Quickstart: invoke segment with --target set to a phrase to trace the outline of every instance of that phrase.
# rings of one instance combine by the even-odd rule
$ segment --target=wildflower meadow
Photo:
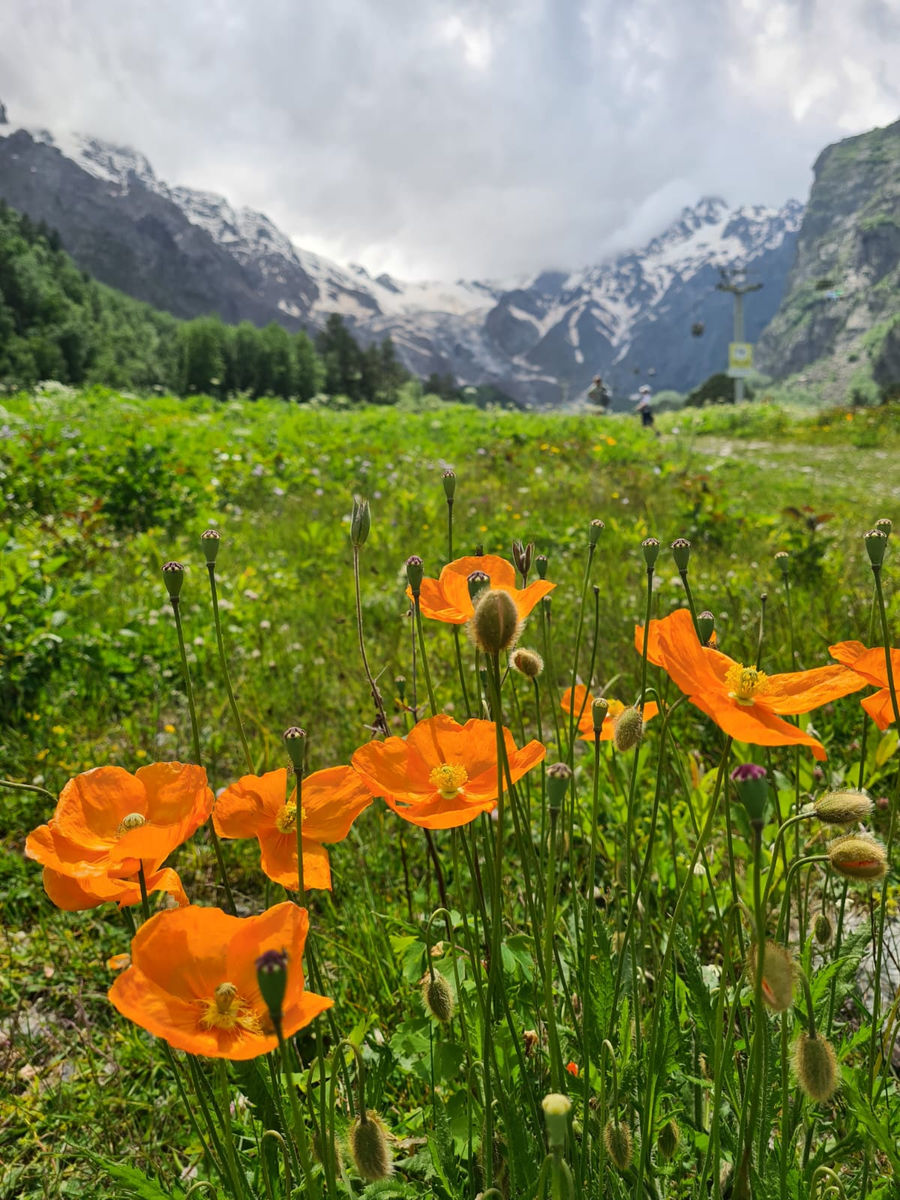
[[[434,1197],[446,1200],[894,1197],[900,1188],[900,932],[897,811],[900,804],[900,600],[896,407],[808,414],[765,405],[665,414],[658,439],[630,418],[469,411],[457,406],[335,412],[271,401],[154,398],[50,387],[4,399],[0,413],[3,560],[0,564],[0,693],[3,703],[0,887],[4,915],[1,1029],[0,1196],[260,1200]]]

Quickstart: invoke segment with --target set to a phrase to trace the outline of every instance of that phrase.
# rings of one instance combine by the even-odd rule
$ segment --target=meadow
[[[0,398],[0,711],[2,971],[0,982],[0,1197],[473,1197],[891,1197],[900,1175],[896,825],[900,764],[893,676],[875,683],[900,622],[896,535],[862,536],[900,513],[900,421],[896,405],[808,413],[762,404],[669,412],[653,438],[632,418],[479,411],[448,403],[338,411],[271,400],[153,397],[51,386]],[[67,782],[99,766],[135,771],[168,762],[203,764],[212,791],[166,852],[190,907],[144,887],[163,860],[139,852],[126,903],[74,904],[100,876],[71,868],[68,912],[50,902],[25,837],[47,823]],[[150,986],[133,942],[219,906],[243,920],[266,918],[255,1014],[209,988],[200,1043],[148,1033]],[[278,874],[239,809],[264,775],[279,794],[278,831],[313,841]],[[414,725],[438,745],[425,809],[421,762],[404,759]],[[857,641],[873,649],[865,675],[837,663],[828,648]],[[780,717],[754,724],[769,689],[785,698]],[[813,672],[829,665],[807,710],[797,697]],[[186,926],[163,946],[215,940]],[[262,1006],[269,970],[288,990]],[[457,560],[465,564],[441,592],[432,581]],[[714,676],[727,657],[753,676]],[[114,836],[140,841],[125,814]],[[257,1037],[259,1056],[228,1053]],[[329,793],[321,772],[347,770]]]

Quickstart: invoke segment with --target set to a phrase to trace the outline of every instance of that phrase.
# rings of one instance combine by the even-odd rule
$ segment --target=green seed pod
[[[614,735],[614,745],[619,752],[626,752],[635,748],[642,739],[644,724],[641,711],[637,707],[631,706],[624,709],[616,720]]]
[[[219,531],[212,529],[207,529],[202,533],[200,538],[207,564],[215,563],[221,540]]]
[[[872,813],[873,802],[866,792],[852,789],[827,792],[815,801],[813,806],[816,817],[825,824],[845,825],[863,821]]]
[[[534,679],[542,673],[544,666],[542,657],[534,651],[524,648],[517,648],[511,656],[510,661],[513,668],[528,678]]]
[[[831,943],[833,935],[833,929],[832,922],[826,914],[823,912],[816,917],[814,924],[814,937],[819,945],[825,947]]]
[[[270,949],[258,958],[255,963],[258,984],[262,997],[266,1004],[275,1029],[280,1029],[282,1017],[282,1007],[287,985],[288,967],[288,957],[287,952]]]
[[[710,610],[705,610],[698,615],[697,621],[699,637],[702,645],[707,646],[714,632],[715,622],[714,614]]]
[[[680,1141],[680,1129],[675,1119],[671,1119],[664,1124],[659,1133],[657,1145],[661,1156],[666,1162],[674,1156]]]
[[[687,570],[691,551],[691,545],[690,541],[684,538],[678,538],[671,543],[671,549],[675,563],[679,571],[682,572]]]
[[[427,1013],[442,1024],[447,1024],[451,1021],[454,1010],[454,1000],[450,986],[444,976],[437,972],[432,976],[430,972],[426,972],[422,982],[423,1003]]]
[[[565,762],[557,762],[548,767],[546,772],[547,784],[548,803],[551,810],[557,811],[561,808],[573,774],[571,769]]]
[[[447,502],[452,503],[455,495],[457,477],[454,471],[447,470],[442,473],[441,480]]]
[[[393,1171],[390,1152],[388,1146],[385,1127],[377,1113],[370,1110],[365,1115],[358,1117],[351,1127],[350,1136],[350,1149],[352,1158],[358,1172],[363,1179],[373,1182],[389,1177]]]
[[[787,551],[781,550],[774,554],[774,560],[785,579],[788,575],[790,570],[790,556]]]
[[[888,533],[881,528],[876,528],[864,533],[865,544],[872,568],[880,568],[884,560],[888,542]]]
[[[818,1102],[825,1102],[832,1096],[838,1084],[838,1072],[834,1050],[829,1041],[823,1037],[801,1034],[794,1046],[794,1067],[800,1087],[809,1098]]]
[[[599,519],[594,519],[590,522],[589,533],[589,543],[590,547],[595,547],[598,543],[601,532],[605,529],[605,523]]]
[[[882,879],[887,871],[887,858],[884,846],[874,838],[866,834],[851,834],[835,840],[827,847],[830,864],[834,870],[845,878],[867,882],[873,882]]]
[[[548,1144],[551,1149],[562,1149],[565,1145],[569,1115],[572,1107],[571,1102],[567,1096],[557,1093],[550,1093],[543,1098],[542,1105],[546,1124]]]
[[[652,537],[647,537],[641,543],[641,547],[647,568],[654,568],[659,553],[660,545],[659,539]]]
[[[304,759],[307,734],[305,730],[298,726],[291,726],[283,733],[283,739],[292,764],[296,773],[302,771]]]
[[[473,641],[484,653],[493,657],[513,647],[523,626],[512,596],[506,590],[489,588],[478,596],[469,625]]]
[[[164,563],[162,567],[163,576],[166,588],[171,601],[177,604],[184,581],[184,566],[179,562],[173,560]]]
[[[880,518],[875,523],[873,527],[874,529],[879,530],[888,536],[891,534],[893,525],[892,519],[886,518]]]
[[[423,577],[424,577],[424,568],[423,561],[419,555],[411,555],[406,562],[406,571],[408,583],[411,591],[414,598],[418,598]]]
[[[368,499],[354,496],[351,517],[351,527],[350,536],[352,545],[357,548],[362,546],[366,541],[370,530],[371,520]]]
[[[633,1141],[631,1132],[627,1125],[616,1120],[610,1120],[604,1130],[604,1141],[607,1152],[617,1169],[621,1172],[626,1171],[632,1162],[633,1154]]]
[[[470,598],[474,605],[479,595],[490,586],[490,576],[485,572],[477,570],[467,576],[467,584]]]
[[[535,565],[539,578],[543,580],[546,576],[548,567],[548,560],[546,555],[541,554],[536,556],[535,561]]]
[[[594,733],[598,735],[602,732],[603,726],[609,711],[609,702],[603,697],[598,697],[592,701],[592,720]]]

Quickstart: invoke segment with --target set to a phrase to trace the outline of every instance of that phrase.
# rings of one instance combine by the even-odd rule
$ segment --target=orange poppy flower
[[[286,800],[288,772],[283,768],[259,776],[247,775],[228,787],[217,799],[213,819],[217,833],[224,838],[257,838],[260,845],[262,870],[271,880],[296,891],[299,885],[297,854],[296,814],[297,791],[295,787]],[[301,829],[303,852],[304,887],[331,889],[331,876],[328,854],[321,842],[335,843],[346,837],[354,819],[372,802],[373,794],[350,766],[340,766],[313,773],[303,779],[301,795]]]
[[[420,592],[420,608],[424,616],[452,624],[464,624],[473,616],[473,606],[468,587],[468,576],[477,570],[486,573],[490,579],[490,587],[508,592],[515,602],[520,620],[525,620],[539,600],[555,588],[556,584],[543,580],[536,580],[523,589],[516,588],[516,571],[511,563],[497,555],[466,556],[447,564],[442,570],[437,580],[427,577],[422,580]],[[407,595],[412,598],[411,589],[407,588]]]
[[[771,675],[737,662],[718,650],[700,645],[688,609],[680,609],[661,620],[649,622],[648,661],[663,668],[694,705],[709,716],[729,735],[739,741],[759,745],[808,745],[817,759],[824,760],[827,754],[820,742],[789,723],[781,720],[779,716],[805,713],[859,689],[861,682],[847,666],[833,664],[811,670]],[[643,645],[643,627],[635,630],[635,644],[639,652]]]
[[[561,700],[561,709],[570,714],[573,710],[572,700],[574,695],[574,712],[581,713],[577,728],[581,739],[593,742],[595,737],[592,710],[593,698],[584,685],[577,684],[573,692],[572,688],[567,689]],[[627,705],[616,699],[608,699],[608,714],[603,723],[600,740],[609,741],[614,739],[616,723]],[[659,709],[657,704],[651,701],[644,704],[642,716],[645,723],[658,714]]]
[[[352,764],[375,795],[380,795],[397,814],[413,824],[432,829],[452,828],[471,823],[479,814],[495,808],[498,794],[498,773],[495,723],[474,718],[461,725],[447,715],[441,714],[419,722],[405,738],[389,737],[383,742],[373,741],[354,752]],[[509,731],[504,728],[503,733],[513,783],[546,757],[546,749],[540,742],[533,740],[518,750]]]
[[[174,895],[180,904],[187,901],[175,871],[160,871],[161,865],[171,851],[188,838],[209,817],[214,799],[203,769],[194,765],[172,762],[146,765],[132,775],[121,767],[103,766],[76,776],[64,786],[50,822],[34,830],[26,839],[25,854],[44,865],[44,883],[49,897],[62,908],[71,910],[90,907],[114,899],[122,905],[140,902],[138,873],[143,865],[148,890],[165,890]]]
[[[332,1005],[332,1000],[304,990],[302,959],[308,928],[308,911],[286,901],[255,917],[235,918],[216,908],[189,907],[156,914],[139,929],[131,944],[131,966],[118,976],[109,990],[109,999],[120,1013],[175,1048],[210,1057],[246,1060],[274,1050],[278,1043],[257,981],[255,961],[268,950],[286,951],[289,958],[286,992],[283,1003],[283,1033],[286,1039]]]
[[[859,641],[845,641],[829,647],[829,653],[839,662],[849,667],[866,682],[880,688],[878,692],[861,700],[862,706],[883,732],[895,719],[887,677],[887,667],[884,649],[880,647],[867,648]],[[896,687],[900,687],[900,649],[892,648],[890,652],[892,671]]]

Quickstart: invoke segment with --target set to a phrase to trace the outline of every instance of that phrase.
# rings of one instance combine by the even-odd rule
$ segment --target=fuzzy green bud
[[[201,535],[200,540],[207,564],[214,564],[216,560],[221,540],[220,533],[214,529],[207,529]]]
[[[357,548],[361,547],[366,541],[370,530],[371,520],[368,499],[354,496],[351,517],[351,527],[350,536],[352,545]]]
[[[482,592],[475,603],[473,615],[469,623],[470,633],[475,644],[486,654],[493,657],[510,648],[514,645],[521,630],[522,624],[513,598],[506,590],[490,588]]]
[[[826,792],[813,803],[814,814],[822,823],[840,825],[857,823],[866,820],[873,810],[873,802],[867,793],[853,789]]]
[[[173,560],[164,563],[162,567],[164,581],[170,599],[174,604],[178,602],[184,579],[184,566],[179,562]]]
[[[536,556],[535,561],[535,568],[540,579],[545,580],[548,568],[548,559],[546,555],[541,554]]]
[[[697,623],[700,642],[703,646],[708,646],[713,635],[715,626],[715,618],[713,613],[707,609],[697,615]]]
[[[446,499],[448,503],[452,503],[455,495],[457,477],[454,471],[450,470],[445,470],[441,476],[442,484]]]
[[[362,1178],[370,1182],[374,1182],[388,1177],[392,1174],[393,1168],[384,1125],[376,1112],[370,1110],[356,1119],[351,1128],[349,1141],[351,1154],[355,1167]]]
[[[641,543],[641,548],[646,565],[648,569],[652,569],[655,565],[659,553],[660,547],[659,539],[652,537],[646,537]]]
[[[672,542],[670,547],[675,562],[679,572],[683,572],[687,570],[689,562],[691,550],[691,544],[689,540],[682,537]]]
[[[451,1021],[454,1010],[454,1001],[452,992],[448,982],[438,971],[433,974],[427,972],[422,981],[422,990],[423,1002],[426,1012],[441,1024],[447,1024]]]
[[[604,1130],[604,1143],[610,1158],[620,1172],[626,1171],[631,1164],[633,1156],[633,1140],[629,1127],[625,1124],[616,1120],[610,1120]]]
[[[808,1097],[817,1102],[825,1102],[832,1096],[838,1084],[838,1074],[835,1054],[831,1043],[823,1037],[801,1034],[794,1046],[793,1062],[799,1085]]]
[[[839,874],[846,878],[863,882],[874,882],[882,879],[887,872],[887,856],[884,846],[874,838],[866,834],[850,834],[835,840],[828,846],[828,857],[832,868]]]
[[[467,577],[467,584],[470,598],[474,605],[480,593],[481,593],[490,586],[490,576],[484,571],[476,570]]]
[[[603,726],[609,711],[609,702],[603,697],[598,697],[592,701],[592,721],[594,733],[598,735],[602,732]]]
[[[625,708],[616,720],[614,734],[614,744],[616,749],[621,752],[626,752],[635,748],[641,741],[643,734],[644,724],[641,710],[633,706]]]
[[[298,726],[291,726],[283,733],[283,739],[294,770],[298,774],[302,772],[305,754],[307,734],[305,730]]]
[[[255,963],[258,984],[262,997],[265,1002],[276,1031],[280,1030],[282,1018],[282,1006],[287,987],[288,957],[286,951],[270,949],[258,958]]]
[[[411,591],[414,598],[418,598],[420,593],[421,584],[424,576],[424,566],[423,561],[419,555],[411,555],[406,561],[406,571],[408,583]]]
[[[542,1108],[544,1113],[547,1133],[548,1146],[552,1149],[563,1149],[565,1145],[569,1117],[572,1107],[571,1102],[567,1096],[559,1093],[549,1093],[542,1101]]]
[[[674,1156],[680,1141],[680,1129],[675,1119],[669,1119],[662,1127],[659,1133],[657,1144],[660,1155],[666,1162]]]
[[[832,922],[824,912],[820,912],[816,918],[814,924],[814,937],[819,945],[825,947],[831,943],[833,936],[833,929]]]
[[[774,1012],[785,1012],[792,1004],[795,974],[795,967],[792,957],[786,949],[776,943],[770,941],[765,943],[762,977],[762,1000]],[[755,980],[758,963],[758,951],[755,946],[751,948],[748,964],[750,978]]]
[[[565,762],[557,762],[548,767],[546,772],[547,784],[548,804],[551,810],[558,812],[561,808],[573,773],[570,767]]]
[[[888,534],[882,529],[876,528],[864,533],[865,545],[872,568],[880,568],[884,560],[888,542]]]
[[[524,648],[517,648],[510,657],[511,666],[517,671],[528,678],[535,679],[542,673],[544,666],[543,660],[537,652]]]
[[[602,520],[594,518],[590,523],[589,532],[589,544],[591,548],[596,547],[599,540],[600,535],[605,528],[605,524]]]

